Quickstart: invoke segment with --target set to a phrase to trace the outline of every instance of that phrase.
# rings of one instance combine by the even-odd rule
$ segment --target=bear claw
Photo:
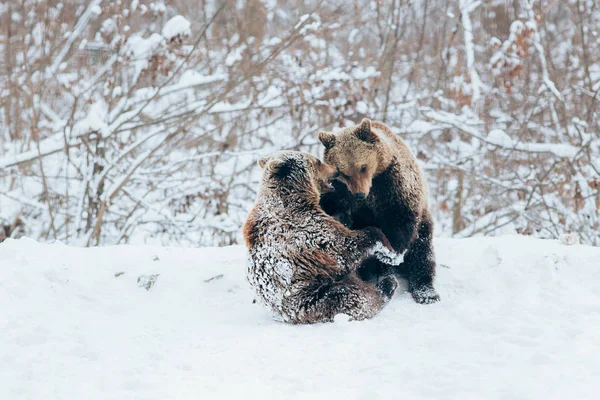
[[[415,290],[411,292],[413,298],[417,303],[422,304],[431,304],[440,301],[440,297],[433,287],[424,287]]]

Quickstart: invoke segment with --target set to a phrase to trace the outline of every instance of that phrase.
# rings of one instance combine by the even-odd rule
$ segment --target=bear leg
[[[375,285],[369,284],[360,280],[356,275],[350,274],[340,280],[332,282],[315,290],[315,288],[306,288],[300,306],[301,312],[297,314],[300,318],[299,323],[313,323],[333,321],[336,315],[341,314],[348,315],[351,320],[362,320],[374,317],[389,301],[393,295],[398,284],[394,276],[388,276]]]
[[[421,220],[418,227],[418,234],[410,244],[404,257],[404,262],[402,267],[407,273],[407,277],[409,286],[409,290],[415,301],[421,304],[430,304],[439,301],[440,297],[433,286],[433,282],[436,266],[432,240],[433,238],[433,223],[428,213],[426,213]]]

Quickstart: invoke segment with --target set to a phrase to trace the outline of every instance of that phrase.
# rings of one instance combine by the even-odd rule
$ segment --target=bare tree
[[[600,96],[600,6],[592,0],[513,1],[435,0],[379,2],[363,1],[245,1],[217,0],[137,1],[26,1],[0,4],[0,210],[0,219],[6,226],[19,219],[30,237],[87,245],[149,240],[192,245],[221,245],[237,243],[239,228],[255,195],[259,173],[254,164],[257,156],[285,147],[320,153],[316,131],[341,127],[365,117],[383,120],[409,143],[427,170],[439,234],[462,236],[516,232],[552,238],[573,231],[585,242],[600,245],[600,145],[598,116]]]

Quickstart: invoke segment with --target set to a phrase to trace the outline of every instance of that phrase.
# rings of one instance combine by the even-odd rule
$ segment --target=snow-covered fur
[[[243,232],[249,252],[248,279],[261,302],[271,309],[277,318],[290,323],[312,323],[332,321],[337,314],[345,314],[356,321],[372,317],[379,312],[390,299],[398,285],[394,276],[387,276],[376,285],[365,282],[357,276],[356,269],[370,256],[392,259],[391,246],[383,234],[376,227],[353,232],[322,210],[319,201],[322,190],[329,187],[328,180],[335,174],[335,170],[309,154],[293,151],[283,151],[258,161],[264,169],[263,177],[256,202],[243,228]]]
[[[395,270],[407,277],[410,291],[416,302],[424,304],[437,302],[440,298],[433,286],[436,265],[432,242],[433,224],[427,201],[425,180],[415,158],[402,140],[391,132],[385,124],[364,119],[360,124],[345,129],[338,133],[320,132],[318,137],[325,147],[324,161],[338,168],[339,174],[338,181],[334,182],[335,191],[325,194],[321,201],[322,208],[354,230],[372,226],[381,229],[397,252],[405,252],[403,267]],[[386,267],[373,263],[381,273]]]

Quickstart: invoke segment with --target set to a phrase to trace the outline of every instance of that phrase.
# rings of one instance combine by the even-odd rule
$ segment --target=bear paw
[[[378,241],[374,246],[370,249],[369,254],[374,256],[378,260],[383,263],[393,266],[397,266],[403,263],[404,259],[404,253],[398,253],[394,250],[389,248],[383,243]]]
[[[420,304],[431,304],[440,301],[440,296],[432,286],[424,286],[422,287],[411,291],[412,296],[415,301]]]
[[[388,275],[381,280],[377,285],[378,288],[386,299],[387,300],[391,299],[396,290],[398,286],[398,281],[394,276]]]

